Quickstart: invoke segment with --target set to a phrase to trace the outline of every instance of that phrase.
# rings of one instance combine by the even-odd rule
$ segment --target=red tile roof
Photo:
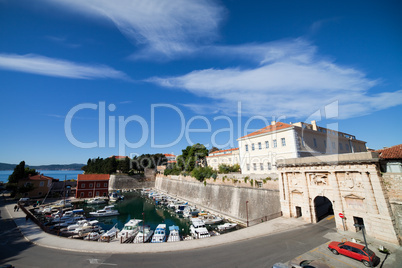
[[[164,156],[169,157],[175,157],[175,155],[171,154],[164,154]]]
[[[114,157],[116,159],[124,159],[127,157],[125,156],[114,156],[114,155],[108,158],[113,158]]]
[[[286,123],[280,122],[276,122],[275,125],[270,125],[261,129],[251,133],[247,135],[240,138],[240,139],[253,136],[262,134],[272,132],[274,131],[289,128],[294,126]]]
[[[378,150],[376,150],[376,152],[380,153],[380,158],[385,159],[402,159],[402,144],[401,144],[390,147]]]
[[[78,174],[77,181],[108,181],[110,176],[109,174]]]
[[[46,176],[39,174],[38,175],[30,176],[28,176],[30,177],[25,179],[28,180],[33,180],[37,181],[48,180],[54,180],[58,181],[58,179],[54,179],[54,178]]]

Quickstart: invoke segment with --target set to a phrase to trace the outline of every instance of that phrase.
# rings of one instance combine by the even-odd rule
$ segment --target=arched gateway
[[[396,233],[389,201],[385,193],[379,169],[379,163],[378,154],[373,152],[362,152],[364,153],[343,154],[278,160],[277,165],[279,176],[279,182],[281,209],[284,217],[302,217],[306,222],[316,223],[329,214],[334,212],[337,229],[344,229],[354,232],[358,231],[355,227],[356,219],[364,223],[367,234],[372,237],[399,245],[398,237]],[[338,214],[344,214],[344,225]]]

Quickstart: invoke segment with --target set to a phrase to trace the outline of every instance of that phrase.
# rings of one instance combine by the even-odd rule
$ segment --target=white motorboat
[[[212,225],[217,224],[221,222],[222,222],[223,219],[217,216],[209,214],[200,216],[198,217],[202,220],[203,220],[205,224]]]
[[[204,222],[200,219],[196,218],[193,218],[191,219],[192,223],[190,227],[190,232],[193,237],[193,238],[198,239],[211,237],[206,227]]]
[[[88,220],[80,220],[78,221],[77,222],[77,223],[69,225],[67,228],[67,231],[72,232],[76,230],[77,228],[82,227],[86,222],[87,224]]]
[[[115,224],[111,229],[101,235],[100,240],[101,241],[105,241],[109,242],[110,241],[116,237],[117,237],[117,235],[119,231],[119,229],[115,226],[118,224]]]
[[[125,239],[127,239],[134,236],[139,232],[140,228],[139,224],[143,221],[142,220],[132,219],[130,219],[124,226],[120,233],[119,231],[118,238],[122,237]]]
[[[148,242],[153,234],[154,231],[149,227],[151,226],[142,226],[139,230],[139,231],[133,242],[134,243],[141,243]]]
[[[118,195],[118,193],[114,192],[112,193],[110,193],[109,196],[109,201],[112,202],[116,202],[116,201],[124,199],[124,196]]]
[[[166,242],[166,224],[159,224],[156,228],[156,229],[152,238],[151,243],[159,243]]]
[[[99,204],[106,203],[106,200],[102,198],[96,197],[95,198],[88,200],[87,203],[88,204],[94,205]]]
[[[84,237],[84,240],[94,241],[98,241],[100,239],[101,235],[97,232],[92,232],[88,233],[88,235]]]
[[[90,212],[89,214],[94,217],[99,217],[114,216],[119,215],[119,212],[117,210],[113,210],[114,205],[109,205],[111,206],[106,206],[102,209],[95,212]]]
[[[220,231],[223,231],[235,228],[238,225],[234,223],[225,223],[221,225],[216,226],[218,227],[216,228]]]
[[[84,223],[81,227],[76,228],[74,232],[75,233],[82,234],[80,235],[90,232],[96,232],[101,230],[102,228],[97,224],[100,223],[96,220],[95,220]]]
[[[61,200],[50,207],[53,209],[55,209],[67,207],[72,207],[71,201],[69,200]]]
[[[170,232],[168,237],[167,242],[174,242],[181,241],[181,238],[179,232],[179,227],[174,225],[172,226],[170,226],[169,229]]]

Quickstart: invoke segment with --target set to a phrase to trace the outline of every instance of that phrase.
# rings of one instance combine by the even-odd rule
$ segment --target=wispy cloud
[[[52,58],[34,54],[19,55],[15,54],[0,54],[0,69],[16,71],[41,75],[58,77],[82,79],[108,78],[117,79],[129,79],[125,73],[114,69],[104,65],[94,65],[82,64],[64,60]]]
[[[112,21],[122,34],[135,43],[141,45],[143,49],[141,53],[136,53],[134,57],[149,57],[157,53],[171,58],[179,54],[183,54],[189,53],[196,49],[198,45],[208,43],[217,38],[217,29],[224,13],[224,9],[212,1],[208,0],[189,1],[187,0],[171,0],[167,1],[153,0],[116,0],[112,1],[106,0],[60,0],[55,2],[50,0],[42,0],[57,5],[61,5],[65,8]]]
[[[327,58],[318,55],[316,47],[301,39],[295,39],[263,44],[248,44],[240,46],[211,48],[212,53],[216,52],[234,55],[254,61],[256,67],[248,68],[234,68],[197,70],[184,75],[173,77],[154,77],[147,80],[165,87],[179,89],[184,89],[199,96],[208,97],[213,100],[213,104],[209,103],[202,109],[200,103],[186,105],[196,111],[206,111],[215,112],[221,110],[228,114],[236,113],[237,102],[241,101],[243,110],[246,114],[270,116],[284,116],[299,118],[305,117],[329,103],[338,100],[340,105],[339,110],[341,118],[358,116],[402,104],[402,91],[388,92],[377,94],[370,94],[369,90],[381,82],[376,79],[369,79],[363,72],[353,68],[340,65]]]
[[[81,47],[81,45],[79,44],[69,42],[66,37],[54,36],[46,36],[47,39],[51,41],[61,45],[68,48],[73,48],[73,49]]]

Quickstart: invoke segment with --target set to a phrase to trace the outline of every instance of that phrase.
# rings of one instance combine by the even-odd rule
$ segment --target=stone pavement
[[[300,219],[295,219],[279,218],[250,227],[241,229],[233,232],[205,239],[190,240],[171,243],[121,244],[116,239],[110,243],[91,241],[86,241],[55,236],[42,231],[37,225],[30,220],[26,220],[25,213],[21,210],[14,212],[15,203],[4,205],[8,215],[1,215],[5,218],[13,218],[20,231],[24,235],[25,239],[35,244],[40,246],[62,250],[93,253],[148,253],[165,252],[189,250],[226,244],[254,238],[258,238],[269,235],[307,226],[308,224]]]

